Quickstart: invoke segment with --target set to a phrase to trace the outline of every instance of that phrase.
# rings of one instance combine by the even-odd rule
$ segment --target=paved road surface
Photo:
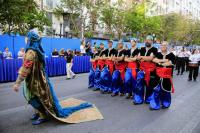
[[[99,109],[102,113],[105,119],[96,121],[88,122],[77,124],[64,124],[57,121],[52,120],[47,123],[37,126],[31,125],[31,121],[29,119],[33,112],[31,106],[27,105],[22,95],[22,90],[18,93],[13,92],[11,88],[13,83],[6,83],[0,84],[0,133],[200,133],[200,81],[196,82],[188,82],[187,77],[188,73],[183,74],[185,75],[179,76],[174,75],[175,89],[175,94],[173,94],[172,104],[171,108],[166,110],[152,111],[148,110],[148,105],[145,104],[137,106],[132,104],[131,100],[127,100],[123,97],[115,97],[113,98],[106,94],[104,95],[87,89],[87,78],[88,74],[83,74],[77,75],[77,79],[65,81],[65,77],[57,77],[51,78],[51,80],[55,86],[55,90],[60,100],[65,98],[72,97],[88,101],[95,104]]]

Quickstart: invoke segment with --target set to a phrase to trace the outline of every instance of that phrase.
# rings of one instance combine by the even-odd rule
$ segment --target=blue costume
[[[108,93],[106,92],[111,93],[112,91],[112,76],[114,69],[114,64],[112,60],[108,59],[106,60],[105,61],[105,66],[107,67],[104,67],[101,73],[101,92],[104,93]],[[104,56],[107,57],[111,57],[115,55],[116,55],[117,51],[113,48],[109,49],[106,49],[104,52]]]
[[[144,78],[144,71],[140,71],[137,73],[137,77],[135,89],[133,97],[133,103],[136,104],[142,104],[144,101],[144,93],[145,87],[144,83],[145,85]]]
[[[88,79],[89,79],[88,82],[89,80],[88,87],[89,88],[93,88],[95,83],[95,72],[97,67],[97,63],[98,62],[94,61],[92,63],[91,61],[91,66]],[[91,54],[91,59],[95,59],[96,54]]]
[[[125,68],[126,70],[126,61],[125,63],[123,59],[122,61],[116,63],[115,65],[115,69],[117,69],[113,72],[112,79],[112,96],[115,96],[119,94],[119,92],[122,96],[125,93],[124,86]],[[124,57],[125,55],[125,50],[121,49],[123,50],[119,50],[117,54],[117,57]]]
[[[102,93],[110,92],[111,91],[112,83],[112,77],[109,70],[107,66],[105,67],[104,67],[101,73],[100,78],[100,80],[101,84],[100,82],[101,86],[100,89]]]
[[[137,62],[135,61],[131,62],[127,62],[127,68],[125,74],[124,86],[126,95],[126,98],[130,98],[133,94],[135,91],[136,82],[137,70]],[[131,49],[126,51],[126,57],[128,57],[128,58],[137,56],[139,52],[140,51],[136,48],[137,49]]]
[[[37,120],[31,123],[35,125],[40,124],[46,121],[47,119],[41,116],[45,116],[47,111],[51,115],[53,115],[59,118],[67,117],[74,112],[83,109],[90,107],[92,107],[92,105],[88,103],[84,103],[77,106],[71,107],[62,108],[55,94],[54,89],[49,79],[45,70],[45,62],[44,51],[41,45],[41,39],[34,31],[30,31],[27,36],[28,38],[28,43],[26,49],[26,54],[25,54],[23,66],[20,68],[19,73],[18,80],[17,78],[16,84],[20,84],[21,82],[25,80],[24,89],[23,87],[24,96],[28,102],[30,104],[39,112],[40,116],[36,118]]]
[[[175,91],[174,90],[172,82],[173,68],[173,66],[170,66],[164,67],[158,64],[157,63],[156,74],[156,81],[157,85],[154,89],[154,91],[151,98],[150,105],[150,109],[157,110],[161,108],[160,103],[162,106],[162,108],[166,108],[170,107],[171,103],[171,92]],[[168,59],[173,65],[175,61],[175,55],[173,53],[169,53],[165,55],[163,55],[160,51],[156,56],[157,59]]]
[[[144,87],[141,87],[141,85],[138,89],[136,86],[136,90],[138,94],[137,93],[137,98],[135,98],[134,103],[137,104],[141,104],[145,99],[145,103],[149,104],[150,102],[151,96],[153,92],[153,88],[156,86],[155,81],[155,75],[156,77],[155,70],[155,64],[152,62],[143,61],[141,62],[140,63],[140,71],[143,71],[144,75],[144,81],[146,82],[143,82]],[[153,47],[148,48],[150,49],[145,48],[141,48],[140,51],[140,56],[153,56],[151,55],[155,56],[157,53],[157,48]],[[141,102],[137,102],[138,97],[143,99],[139,99],[138,101],[143,101]],[[141,72],[140,72],[141,75],[142,72]],[[145,90],[140,90],[143,89]],[[139,74],[138,76],[140,76]],[[144,93],[146,94],[143,94]]]

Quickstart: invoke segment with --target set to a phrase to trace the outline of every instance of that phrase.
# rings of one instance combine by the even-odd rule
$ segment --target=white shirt
[[[185,54],[185,52],[181,51],[179,52],[178,52],[177,56],[180,57],[186,57]]]
[[[23,58],[25,54],[25,52],[19,51],[18,54],[18,58]]]
[[[198,63],[200,60],[200,54],[193,54],[192,56],[191,54],[189,58],[190,62],[191,63]]]
[[[185,57],[190,57],[191,53],[190,51],[186,51],[185,53]]]
[[[8,58],[12,58],[12,53],[8,51],[9,52],[3,52],[3,57],[7,59]]]
[[[83,45],[81,45],[80,48],[80,53],[85,54],[86,53],[85,49]]]
[[[177,52],[174,50],[170,51],[176,56],[177,56]]]

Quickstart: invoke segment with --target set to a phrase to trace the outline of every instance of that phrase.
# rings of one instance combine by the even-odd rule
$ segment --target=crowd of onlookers
[[[13,57],[12,52],[10,52],[8,47],[6,47],[4,51],[5,52],[1,52],[0,50],[0,59],[3,59],[1,58],[6,59],[13,59]],[[25,49],[23,48],[21,48],[20,51],[18,51],[17,57],[20,58],[24,58],[25,54]]]
[[[182,49],[176,49],[176,51],[173,47],[171,50],[171,51],[176,57],[175,67],[175,71],[176,69],[177,71],[176,75],[184,75],[182,74],[186,71],[189,71],[188,81],[191,81],[193,79],[195,82],[196,80],[199,72],[200,56],[200,50],[198,49],[187,49],[184,47],[180,48]]]
[[[200,50],[198,49],[187,49],[184,47],[178,48],[172,47],[170,51],[171,52],[176,56],[176,59],[175,68],[177,71],[177,75],[182,75],[185,71],[189,71],[189,76],[188,80],[191,81],[192,79],[195,80],[198,75],[199,71],[200,55]],[[80,49],[80,51],[67,49],[66,51],[63,47],[59,52],[57,49],[54,49],[51,54],[52,57],[65,57],[65,59],[70,63],[73,58],[73,56],[90,56],[93,52],[94,49],[99,50],[99,48],[95,41],[93,45],[90,44],[90,42],[84,43],[86,42],[81,42]],[[3,52],[0,51],[0,59],[13,59],[13,56],[11,50],[10,52],[8,47],[7,46]],[[24,58],[25,54],[25,49],[23,48],[21,48],[19,52],[18,50],[17,58]],[[125,44],[124,49],[127,49],[127,45],[126,46]]]
[[[85,44],[83,41],[80,46],[80,51],[75,49],[75,50],[66,49],[62,48],[58,51],[57,49],[53,49],[52,53],[51,54],[52,57],[65,57],[67,55],[67,51],[70,50],[70,51],[73,55],[74,56],[86,56],[86,55],[90,56],[92,52],[92,47],[90,43],[89,42]],[[6,47],[2,53],[0,50],[0,59],[13,59],[14,57],[8,47]],[[17,58],[24,58],[25,53],[25,49],[23,48],[21,48],[19,52],[18,50]],[[98,47],[96,43],[95,44],[94,42],[93,47],[99,48]]]

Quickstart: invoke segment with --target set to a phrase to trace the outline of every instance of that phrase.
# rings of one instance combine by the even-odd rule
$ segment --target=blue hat
[[[146,40],[153,40],[153,36],[149,35],[146,37]]]
[[[130,40],[130,42],[134,42],[132,41],[137,42],[137,40],[138,39],[134,38]]]

